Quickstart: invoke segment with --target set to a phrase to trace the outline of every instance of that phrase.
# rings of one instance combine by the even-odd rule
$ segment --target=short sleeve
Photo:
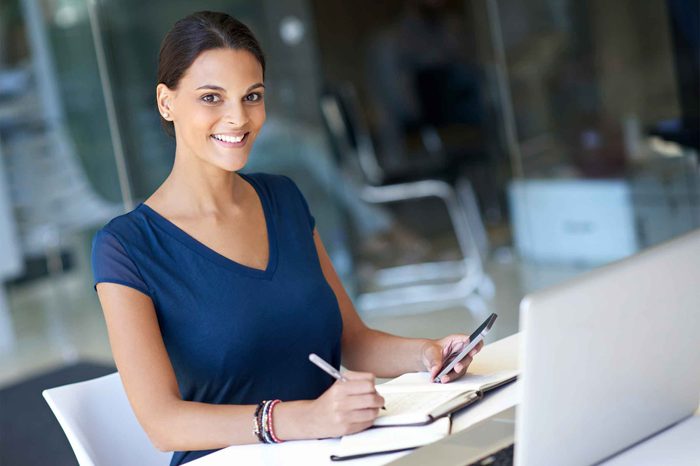
[[[103,229],[97,232],[93,240],[92,247],[92,263],[94,282],[94,287],[101,282],[109,282],[124,285],[135,289],[151,297],[151,291],[144,281],[136,265],[130,257],[122,244],[115,235]]]
[[[296,184],[290,177],[284,176],[284,177],[289,183],[291,185],[296,196],[299,200],[303,209],[304,214],[309,224],[310,229],[313,233],[315,226],[315,219],[311,212],[308,204],[303,194]]]

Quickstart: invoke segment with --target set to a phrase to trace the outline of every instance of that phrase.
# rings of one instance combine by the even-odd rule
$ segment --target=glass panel
[[[77,152],[88,176],[96,190],[107,198],[116,202],[122,202],[120,193],[107,117],[88,14],[87,3],[83,0],[63,0],[58,2],[47,2],[43,3],[48,36],[51,47],[49,51],[51,58],[55,65],[57,85],[67,124]]]
[[[12,357],[0,358],[0,383],[39,367],[83,357],[112,360],[103,320],[93,288],[90,261],[91,240],[95,230],[122,211],[122,197],[87,0],[0,0],[0,353],[9,352]],[[260,40],[269,60],[266,88],[268,122],[253,151],[249,170],[288,174],[297,181],[307,197],[319,229],[339,273],[347,280],[351,265],[345,250],[343,220],[329,190],[335,188],[332,163],[318,119],[316,54],[308,14],[303,1],[289,2],[208,1],[197,3],[197,8],[227,11],[251,26]],[[97,1],[104,50],[134,199],[138,202],[151,194],[169,173],[174,155],[174,142],[162,131],[155,103],[155,84],[158,50],[163,36],[176,20],[194,11],[192,1],[144,1]]]
[[[7,192],[2,222],[11,234],[0,241],[0,270],[0,326],[3,341],[0,350],[14,352],[12,358],[0,358],[3,377],[52,362],[77,358],[78,348],[109,358],[108,348],[102,343],[106,337],[101,316],[96,312],[96,298],[90,286],[89,252],[92,232],[122,211],[121,200],[89,27],[85,2],[23,0],[0,2],[2,17],[0,29],[0,154],[1,172],[0,189]],[[77,322],[98,328],[93,333],[79,332]],[[19,267],[7,268],[7,259],[15,257]],[[23,335],[21,339],[11,338],[15,334]]]
[[[688,85],[678,78],[676,62],[688,59],[680,55],[675,37],[683,15],[698,9],[694,2],[632,1],[607,2],[599,0],[585,2],[539,0],[517,1],[491,1],[491,26],[500,34],[507,72],[507,90],[513,110],[512,122],[516,133],[515,161],[522,167],[523,178],[511,182],[510,196],[515,243],[524,259],[539,262],[593,266],[616,260],[700,226],[700,205],[697,163],[697,136],[683,139],[687,114],[680,97]],[[697,87],[697,73],[691,85]]]

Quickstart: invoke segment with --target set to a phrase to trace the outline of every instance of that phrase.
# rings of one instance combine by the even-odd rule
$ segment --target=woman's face
[[[176,135],[177,151],[193,156],[228,171],[238,171],[245,166],[253,143],[265,120],[264,90],[261,64],[249,51],[220,48],[206,51],[200,54],[183,75],[176,89],[170,89],[162,83],[157,86],[157,99],[160,112],[167,119],[173,121]]]

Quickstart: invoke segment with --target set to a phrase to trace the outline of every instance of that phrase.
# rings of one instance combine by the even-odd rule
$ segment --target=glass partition
[[[584,269],[613,261],[700,227],[697,109],[689,109],[681,98],[698,85],[698,70],[684,75],[679,74],[678,63],[690,64],[677,37],[687,35],[683,17],[697,15],[696,2],[654,0],[646,2],[564,1],[532,0],[524,1],[486,0],[482,5],[493,35],[494,57],[505,78],[499,90],[511,112],[502,112],[503,125],[513,127],[511,151],[515,176],[508,186],[514,244],[523,259],[535,263],[568,265]]]
[[[0,0],[0,195],[0,353],[9,352],[13,357],[0,359],[0,382],[33,367],[83,357],[111,360],[102,314],[91,284],[90,250],[93,233],[111,218],[127,210],[126,198],[137,204],[151,194],[168,175],[174,158],[174,141],[162,130],[155,102],[157,58],[161,40],[175,21],[194,11],[192,1]],[[261,42],[268,61],[266,78],[267,124],[255,144],[248,170],[280,173],[293,177],[306,195],[327,248],[341,276],[352,286],[342,210],[338,205],[333,163],[318,116],[318,82],[313,25],[304,1],[277,2],[221,1],[198,1],[195,8],[229,12],[250,26]]]

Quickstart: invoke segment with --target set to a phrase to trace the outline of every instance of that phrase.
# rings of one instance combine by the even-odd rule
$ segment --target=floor
[[[98,362],[113,362],[105,325],[96,295],[90,285],[89,267],[84,256],[74,270],[52,280],[46,278],[8,287],[8,297],[16,341],[11,349],[0,355],[0,388],[36,373],[79,360],[88,360]],[[559,282],[582,272],[580,268],[528,264],[518,261],[508,248],[501,248],[485,266],[495,285],[495,297],[487,303],[488,310],[499,314],[499,319],[486,341],[495,341],[518,331],[518,304],[525,293]],[[473,313],[463,306],[451,306],[445,309],[413,313],[409,315],[386,315],[380,311],[362,317],[370,327],[405,336],[437,338],[455,332],[469,333],[484,318],[478,313]]]

